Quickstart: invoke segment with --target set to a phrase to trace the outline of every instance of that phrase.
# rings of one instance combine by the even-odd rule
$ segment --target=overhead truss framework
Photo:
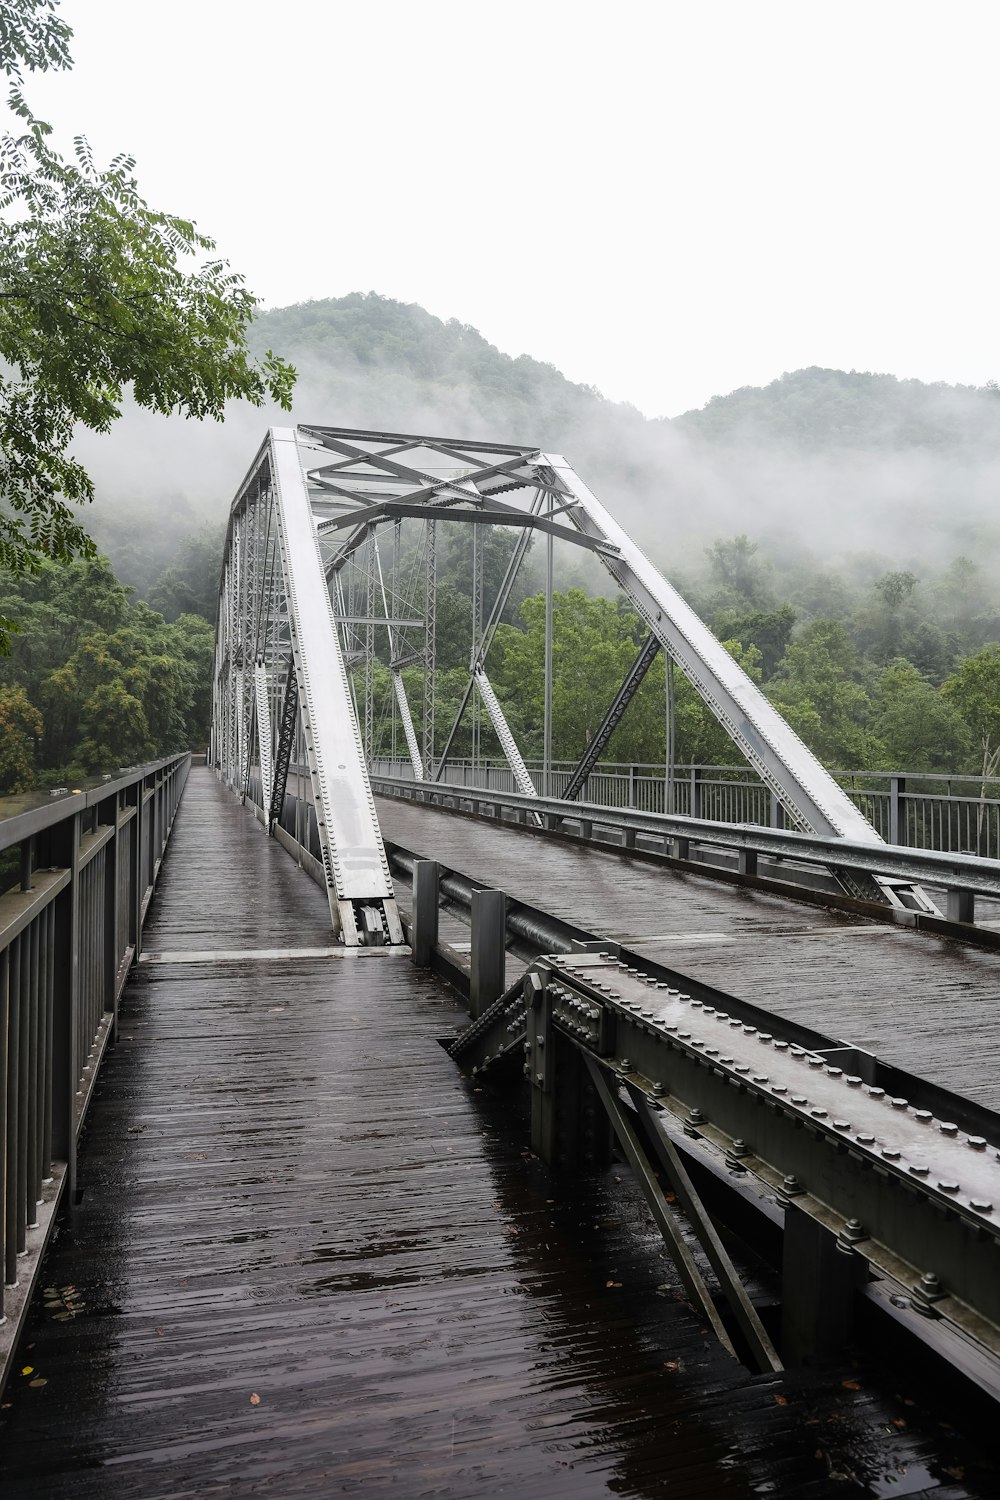
[[[212,757],[226,783],[258,805],[271,832],[282,811],[289,768],[294,762],[305,785],[304,807],[296,808],[300,842],[317,844],[334,928],[346,945],[401,944],[403,937],[318,541],[303,465],[305,447],[292,429],[271,429],[232,505],[220,585],[213,706]]]
[[[537,449],[369,431],[316,427],[299,428],[300,438],[325,451],[325,458],[309,470],[315,508],[326,511],[318,530],[332,544],[327,575],[336,576],[379,526],[411,516],[431,520],[443,511],[445,520],[514,527],[567,540],[594,553],[631,601],[655,641],[686,676],[760,776],[773,789],[795,822],[816,833],[879,842],[869,823],[729,653],[588,488],[564,457]],[[492,632],[488,623],[475,647],[471,671],[481,670]]]
[[[546,753],[551,754],[552,546],[557,539],[592,552],[634,606],[649,635],[602,726],[608,738],[658,650],[682,671],[797,826],[821,835],[879,843],[869,823],[717,639],[560,455],[522,446],[321,426],[271,430],[232,506],[220,592],[212,751],[226,782],[259,804],[268,827],[279,831],[290,767],[301,781],[305,770],[314,825],[307,837],[319,846],[335,927],[348,943],[402,939],[368,777],[367,757],[386,745],[386,722],[377,720],[377,701],[390,704],[392,747],[406,754],[417,780],[440,778],[466,711],[471,710],[473,746],[490,726],[524,795],[535,789],[486,670],[487,655],[532,535],[544,540],[547,560]],[[444,522],[470,528],[472,567],[468,678],[463,698],[445,733],[435,678],[440,526]],[[513,528],[515,535],[503,579],[484,594],[485,527]],[[422,669],[422,701],[411,704],[410,695]]]

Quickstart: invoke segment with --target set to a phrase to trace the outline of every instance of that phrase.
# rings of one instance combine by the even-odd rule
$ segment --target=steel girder
[[[570,522],[590,538],[614,545],[615,555],[602,553],[602,561],[671,658],[675,661],[753,767],[802,827],[817,834],[848,837],[857,842],[881,843],[877,833],[790,726],[676,590],[661,575],[560,454],[540,454],[539,462],[550,481],[577,503],[569,513]]]
[[[364,430],[309,427],[300,431],[315,444],[317,461],[309,475],[326,513],[319,529],[338,547],[327,566],[332,573],[342,567],[376,525],[414,516],[527,527],[567,539],[594,551],[641,616],[670,661],[676,662],[743,754],[802,829],[824,836],[848,838],[858,843],[880,844],[879,836],[821,764],[701,620],[591,492],[563,456],[530,448]],[[549,508],[543,517],[527,503],[544,494]]]
[[[277,775],[286,776],[291,740],[288,724],[280,724],[290,698],[283,689],[289,672],[294,678],[298,726],[304,748],[316,834],[334,929],[350,947],[373,941],[401,945],[403,937],[321,554],[299,438],[293,429],[271,429],[232,506],[220,585],[212,739],[212,756],[226,784],[255,801],[266,824],[277,801]]]

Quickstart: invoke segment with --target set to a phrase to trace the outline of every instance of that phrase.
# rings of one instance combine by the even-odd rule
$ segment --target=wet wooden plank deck
[[[66,1214],[42,1275],[53,1294],[37,1302],[0,1418],[0,1491],[6,1500],[176,1500],[190,1496],[598,1497],[856,1497],[894,1494],[961,1500],[1000,1493],[1000,1478],[982,1447],[938,1423],[935,1394],[871,1362],[754,1379],[720,1352],[683,1300],[641,1202],[621,1169],[561,1180],[532,1158],[505,1105],[460,1076],[437,1043],[460,1017],[450,994],[398,956],[315,957],[327,940],[325,899],[204,771],[192,776],[146,931],[147,959],[126,992],[121,1039],[102,1074],[80,1157],[81,1201]]]
[[[621,854],[384,797],[377,804],[385,837],[406,849],[428,856],[600,936],[619,941],[680,972],[859,1047],[1000,1111],[1000,952],[863,919],[660,867]]]

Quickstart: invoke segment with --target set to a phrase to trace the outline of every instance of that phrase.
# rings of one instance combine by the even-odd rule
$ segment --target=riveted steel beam
[[[561,1033],[652,1107],[669,1113],[687,1132],[711,1146],[735,1172],[746,1173],[782,1207],[789,1203],[837,1241],[842,1254],[861,1257],[871,1274],[890,1278],[920,1314],[941,1320],[996,1358],[1000,1353],[1000,1118],[991,1137],[972,1133],[848,1072],[837,1057],[797,1045],[691,996],[604,952],[539,959],[533,970],[541,982],[552,1031]]]

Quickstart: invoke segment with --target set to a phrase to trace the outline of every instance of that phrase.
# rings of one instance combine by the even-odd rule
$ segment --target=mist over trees
[[[248,335],[252,350],[278,349],[300,371],[292,412],[230,408],[223,426],[207,430],[127,406],[113,440],[78,433],[75,449],[95,479],[96,501],[86,518],[116,580],[136,591],[130,602],[163,654],[188,664],[199,652],[161,629],[192,630],[191,618],[213,623],[225,513],[267,424],[307,421],[520,442],[565,454],[822,758],[831,766],[987,773],[997,770],[1000,726],[989,717],[1000,700],[1000,518],[1000,391],[920,383],[880,374],[809,369],[715,398],[699,411],[652,420],[564,377],[551,364],[502,354],[473,328],[374,294],[357,294],[259,314]],[[594,560],[575,554],[558,562],[556,755],[574,758],[593,731],[643,638],[640,625]],[[100,686],[74,638],[62,660],[32,638],[44,613],[28,591],[25,636],[1,674],[14,698],[6,711],[15,761],[30,741],[34,769],[67,764],[96,764],[97,718],[136,745],[142,737],[131,704],[113,729],[107,690],[82,714]],[[532,553],[498,634],[489,669],[526,754],[541,751],[540,569]],[[442,564],[438,616],[440,725],[448,722],[467,681],[470,529],[456,527]],[[654,666],[608,749],[612,759],[658,761],[664,752],[663,659]],[[677,753],[682,761],[722,764],[736,759],[728,740],[678,674],[676,680]],[[72,659],[78,685],[79,733],[70,747],[50,676]],[[204,681],[180,717],[199,744],[204,741]],[[17,614],[22,591],[8,587],[0,610]]]

